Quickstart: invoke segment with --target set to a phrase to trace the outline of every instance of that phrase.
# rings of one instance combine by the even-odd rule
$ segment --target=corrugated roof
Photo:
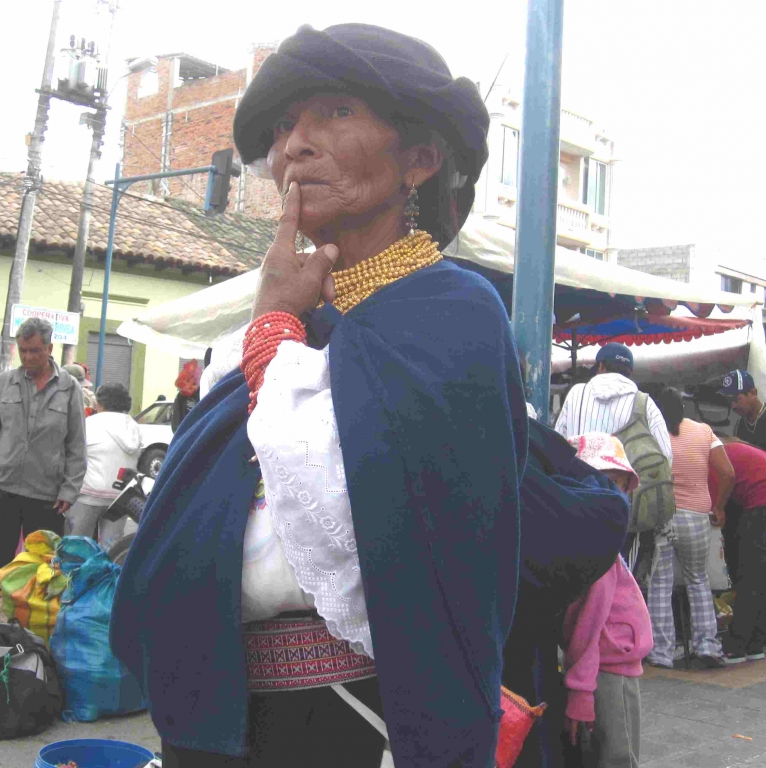
[[[188,270],[205,270],[215,274],[236,275],[248,272],[259,265],[273,240],[277,224],[270,220],[253,218],[235,212],[207,217],[201,209],[185,201],[173,198],[162,199],[145,197],[128,193],[121,199],[116,220],[114,258]],[[31,241],[38,248],[69,252],[75,248],[83,184],[76,182],[45,181],[37,196]],[[23,187],[21,174],[0,174],[0,248],[10,248],[15,244]],[[96,184],[94,191],[94,208],[88,248],[99,258],[106,253],[112,193],[111,188]]]

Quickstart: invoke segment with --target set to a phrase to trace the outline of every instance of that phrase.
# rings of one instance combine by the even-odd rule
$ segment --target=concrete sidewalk
[[[152,751],[160,751],[160,740],[147,712],[109,718],[90,723],[66,723],[59,721],[42,733],[35,736],[10,740],[0,741],[0,768],[33,768],[38,754],[41,748],[53,742],[79,738],[114,739],[138,744]]]
[[[641,768],[766,768],[766,660],[717,670],[687,672],[678,670],[668,671],[648,667],[641,682],[642,716]],[[0,768],[33,768],[35,759],[41,747],[55,741],[77,738],[119,739],[139,744],[153,751],[159,750],[160,740],[147,713],[110,718],[93,723],[58,723],[38,736],[0,742]],[[274,766],[274,768],[297,768],[293,766]]]
[[[664,670],[647,667],[641,683],[642,712],[641,768],[671,768],[689,766],[696,768],[737,768],[766,766],[766,661],[757,661],[717,670],[696,671]]]

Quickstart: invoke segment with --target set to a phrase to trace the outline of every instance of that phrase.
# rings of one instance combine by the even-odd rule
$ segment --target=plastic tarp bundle
[[[60,608],[61,596],[67,584],[67,579],[52,562],[60,537],[51,531],[39,530],[30,534],[25,538],[23,551],[10,563],[0,570],[0,589],[2,593],[3,609],[9,619],[15,618],[20,624],[47,643],[54,629]]]
[[[112,653],[109,643],[109,626],[115,591],[121,568],[110,561],[106,553],[96,542],[86,537],[70,536],[62,539],[57,551],[57,559],[63,573],[70,578],[69,586],[62,596],[62,606],[50,644],[60,675],[65,694],[65,708],[62,716],[67,721],[93,721],[104,716],[133,712],[146,708],[138,681]]]

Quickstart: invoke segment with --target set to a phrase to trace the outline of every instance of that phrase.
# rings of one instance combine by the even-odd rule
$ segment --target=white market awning
[[[634,350],[638,368],[639,358],[663,358],[663,367],[669,365],[667,357],[680,354],[682,347],[685,366],[695,367],[695,351],[703,352],[705,375],[714,369],[710,364],[720,349],[722,367],[734,359],[734,349],[749,347],[750,367],[758,386],[766,391],[766,348],[763,343],[760,302],[755,302],[752,296],[705,290],[691,285],[657,277],[623,267],[602,262],[558,246],[556,253],[555,277],[556,285],[605,293],[604,299],[618,295],[632,296],[639,303],[647,299],[660,300],[671,310],[681,303],[695,314],[719,316],[724,313],[753,319],[753,331],[728,332],[717,339],[674,344],[672,353],[664,344],[662,351],[645,348]],[[139,342],[159,347],[183,357],[202,357],[206,349],[248,324],[259,275],[256,270],[151,309],[121,324],[118,333]],[[464,259],[484,268],[509,275],[513,273],[515,231],[476,216],[470,218],[457,240],[444,253],[457,261]],[[562,357],[554,351],[554,361]]]

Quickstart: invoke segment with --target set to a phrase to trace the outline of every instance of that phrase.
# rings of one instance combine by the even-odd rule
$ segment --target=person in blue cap
[[[735,437],[760,448],[766,450],[766,418],[762,418],[766,410],[766,405],[760,400],[753,378],[746,370],[735,370],[725,374],[719,392],[729,399],[733,411],[740,416],[734,431]]]
[[[567,396],[555,426],[556,431],[568,438],[576,435],[597,432],[613,434],[626,425],[630,418],[638,388],[632,377],[634,365],[632,351],[621,343],[609,342],[601,348],[596,357],[596,363],[592,370],[594,375],[590,382],[573,386]],[[663,417],[653,400],[648,397],[646,413],[649,428],[663,454],[672,462],[672,451],[669,434]]]

